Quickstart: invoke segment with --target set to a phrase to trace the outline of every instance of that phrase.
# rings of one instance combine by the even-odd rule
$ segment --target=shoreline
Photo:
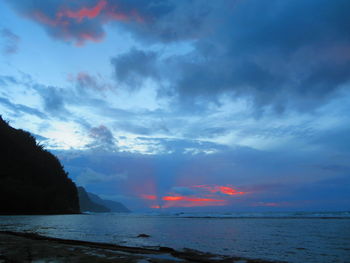
[[[167,247],[159,247],[149,248],[121,246],[116,244],[74,240],[55,238],[32,233],[5,231],[0,231],[0,263],[21,262],[107,262],[133,262],[142,263],[153,262],[157,263],[174,262],[200,262],[207,263],[211,262],[224,263],[228,262],[251,263],[276,263],[282,261],[272,261],[211,254],[190,249],[185,249],[180,251]]]

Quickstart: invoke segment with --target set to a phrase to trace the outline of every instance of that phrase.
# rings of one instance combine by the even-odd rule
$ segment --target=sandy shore
[[[104,243],[100,243],[52,238],[42,236],[30,233],[21,233],[4,231],[0,231],[0,263],[25,262],[34,262],[38,263],[45,262],[120,262],[132,262],[143,263],[152,262],[156,263],[167,262],[216,262],[259,263],[267,263],[272,261],[267,261],[239,258],[241,257],[230,257],[215,255],[187,249],[183,251],[176,251],[170,248],[164,247],[149,248],[127,247]]]

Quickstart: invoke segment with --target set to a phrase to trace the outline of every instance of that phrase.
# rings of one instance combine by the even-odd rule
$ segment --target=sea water
[[[0,216],[0,229],[25,232],[32,232],[52,237],[99,242],[105,242],[128,246],[140,246],[145,247],[166,246],[178,249],[189,248],[219,254],[259,259],[276,260],[290,262],[350,262],[350,212],[326,213],[229,213],[221,214],[185,213],[163,214],[138,214],[134,213],[126,214],[109,213],[100,214],[63,215],[41,216]],[[150,238],[139,238],[138,234],[148,234]]]

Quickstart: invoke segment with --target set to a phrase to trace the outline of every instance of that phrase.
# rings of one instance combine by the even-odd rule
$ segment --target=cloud
[[[207,206],[215,206],[217,205],[222,206],[226,205],[226,200],[220,199],[208,198],[196,197],[192,197],[176,195],[174,196],[164,196],[163,195],[162,200],[166,202],[161,205],[162,208],[177,207],[186,207]]]
[[[105,34],[104,25],[114,21],[120,23],[141,23],[147,18],[143,15],[151,15],[149,11],[156,11],[157,7],[151,5],[159,1],[146,1],[139,3],[135,1],[90,0],[72,1],[65,0],[41,1],[30,0],[24,2],[19,0],[7,1],[11,6],[22,15],[34,21],[44,27],[44,28],[49,35],[60,40],[71,42],[78,46],[84,45],[86,41],[98,42],[104,39]]]
[[[156,149],[155,153],[160,154],[164,154],[168,153],[190,155],[211,154],[228,148],[224,145],[220,144],[202,140],[197,140],[174,138],[141,137],[137,137],[138,142],[148,147],[152,150]]]
[[[348,1],[314,1],[288,0],[283,2],[274,0],[267,3],[256,0],[237,1],[233,5],[231,1],[221,1],[214,4],[205,4],[200,1],[177,2],[170,13],[159,17],[155,25],[170,23],[176,33],[176,28],[186,28],[188,32],[192,32],[191,28],[206,28],[207,32],[202,32],[191,39],[192,50],[184,54],[169,55],[165,57],[152,51],[132,50],[118,57],[113,60],[117,79],[122,82],[130,76],[136,76],[138,81],[156,77],[162,81],[158,88],[159,95],[170,96],[177,99],[175,104],[195,104],[201,101],[219,103],[222,95],[246,100],[259,112],[270,110],[280,113],[290,110],[302,112],[310,112],[326,104],[339,94],[350,82],[350,59],[349,52],[350,38],[346,25],[350,24],[349,16],[344,11],[349,5]],[[154,37],[156,43],[164,43],[159,37],[162,31],[156,26],[151,30],[146,26],[141,29],[130,29],[137,37],[146,39]],[[183,25],[181,10],[192,10],[194,4],[208,11],[198,16],[199,23],[192,23],[186,20],[187,25]],[[129,84],[131,90],[135,88],[134,82]],[[188,40],[184,35],[182,41]],[[146,68],[150,70],[140,70]]]
[[[128,85],[132,89],[138,89],[142,83],[146,78],[156,78],[157,76],[156,61],[158,57],[157,53],[152,51],[146,52],[136,49],[132,49],[131,51],[125,54],[120,55],[114,58],[112,58],[111,62],[114,67],[115,72],[118,82]]]
[[[97,171],[105,175],[127,173],[128,177],[123,180],[104,182],[89,185],[91,192],[110,194],[117,192],[121,195],[130,197],[126,204],[137,209],[152,206],[161,206],[166,203],[165,207],[194,207],[219,205],[223,210],[244,210],[258,206],[262,209],[280,208],[291,209],[312,209],[316,207],[326,207],[330,209],[339,209],[346,207],[346,202],[340,200],[349,200],[348,183],[349,179],[348,175],[349,169],[347,162],[349,154],[334,155],[315,147],[305,152],[301,150],[295,152],[291,149],[287,152],[283,149],[279,151],[261,151],[245,147],[223,148],[216,153],[191,155],[178,154],[185,149],[170,154],[161,153],[152,155],[128,152],[106,151],[98,153],[90,151],[81,151],[69,158],[63,158],[69,155],[69,151],[60,151],[59,157],[69,172],[74,178],[87,168]],[[226,200],[224,202],[214,202],[198,201],[202,199]],[[339,204],[327,203],[326,199],[339,201]],[[179,200],[163,200],[163,197],[170,197]],[[279,206],[268,206],[273,203]]]
[[[201,1],[182,1],[167,0],[163,1],[155,0],[83,0],[74,2],[66,0],[57,0],[41,2],[33,0],[29,0],[25,2],[18,0],[7,1],[12,7],[22,15],[34,21],[44,27],[48,34],[53,37],[61,40],[74,43],[78,46],[84,45],[88,41],[97,42],[102,41],[106,33],[104,28],[106,24],[112,23],[127,31],[132,33],[138,39],[149,42],[159,41],[164,42],[180,41],[184,39],[195,39],[206,30],[202,26],[203,18],[210,13],[209,5]]]
[[[18,52],[18,46],[20,41],[20,37],[7,28],[4,28],[0,30],[0,35],[3,40],[3,46],[2,50],[3,54],[14,54]]]
[[[164,1],[155,0],[151,1],[130,1],[135,9],[139,11],[139,13],[144,20],[144,23],[127,23],[120,25],[126,30],[134,35],[135,38],[144,43],[155,43],[159,42],[167,44],[173,42],[178,42],[195,40],[206,34],[211,29],[206,28],[206,22],[208,17],[212,12],[215,5],[209,2],[205,2],[196,0],[192,0],[188,1],[184,0],[166,0]]]
[[[96,127],[92,127],[89,131],[89,136],[92,140],[92,142],[87,145],[86,146],[91,149],[96,150],[109,151],[113,152],[117,150],[116,140],[113,135],[111,131],[105,126],[101,125]]]
[[[151,201],[150,204],[150,208],[161,208],[184,207],[195,207],[218,206],[227,206],[230,202],[229,196],[238,196],[243,195],[248,193],[235,190],[235,189],[230,186],[220,186],[196,185],[194,186],[178,186],[172,187],[171,191],[167,192],[161,196],[153,195],[141,195],[141,198]]]
[[[231,195],[229,196],[242,195],[247,194],[247,192],[237,190],[231,186],[221,186],[217,185],[213,186],[203,185],[195,185],[194,188],[198,188],[215,194],[216,193],[220,193],[224,195]]]
[[[60,115],[67,112],[65,108],[65,103],[62,96],[62,90],[58,88],[50,86],[43,86],[42,85],[40,94],[42,97],[44,105],[44,109],[48,112],[55,115],[60,114]]]
[[[198,192],[193,189],[189,187],[181,186],[176,186],[171,188],[171,192],[177,194],[184,196],[188,196],[197,194]]]
[[[101,173],[97,172],[94,170],[90,168],[86,168],[85,170],[81,171],[81,173],[76,177],[76,181],[78,185],[85,186],[92,184],[97,184],[110,183],[114,181],[125,180],[127,177],[126,173],[108,175]]]
[[[75,75],[70,74],[68,77],[68,80],[73,83],[77,85],[77,88],[81,91],[86,93],[88,88],[92,91],[97,91],[101,92],[103,91],[110,90],[112,87],[103,81],[102,77],[99,75],[96,77],[92,75],[85,72],[80,72]]]
[[[129,120],[131,121],[117,121],[114,126],[116,129],[132,133],[132,134],[145,135],[150,135],[154,133],[159,133],[159,130],[153,129],[150,127],[145,126],[134,123],[133,120]]]
[[[235,1],[223,1],[212,3],[205,3],[201,1],[165,1],[85,0],[77,2],[65,1],[7,1],[23,15],[39,23],[54,37],[80,45],[88,41],[100,41],[105,34],[104,27],[105,23],[114,22],[143,43],[150,42],[162,45],[174,42],[187,42],[193,50],[183,55],[175,54],[164,58],[156,51],[133,49],[112,59],[116,78],[131,89],[136,89],[145,79],[156,78],[159,84],[158,94],[174,97],[182,104],[195,104],[199,101],[220,103],[220,95],[227,95],[234,99],[242,98],[248,101],[260,112],[270,109],[279,113],[290,109],[305,112],[309,112],[329,102],[349,83],[350,69],[349,45],[350,39],[347,28],[350,19],[345,11],[350,4],[345,0],[335,1],[317,1],[287,0],[282,3],[277,0],[271,0],[267,4],[257,0]],[[79,80],[87,85],[94,86],[93,79],[85,76]]]
[[[34,108],[30,107],[20,104],[13,103],[9,100],[6,98],[0,97],[0,103],[12,111],[16,114],[21,114],[25,113],[28,114],[33,115],[42,119],[48,119],[48,116],[42,112]]]
[[[13,84],[18,84],[19,82],[15,77],[7,75],[0,75],[0,84],[4,86],[15,85]]]

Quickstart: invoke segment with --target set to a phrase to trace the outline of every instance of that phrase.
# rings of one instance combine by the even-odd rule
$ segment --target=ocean
[[[139,214],[135,213],[125,214],[110,213],[100,214],[25,216],[0,216],[0,230],[31,232],[52,237],[70,239],[112,243],[127,246],[137,246],[146,247],[165,246],[177,249],[189,248],[211,253],[259,259],[293,262],[350,262],[350,212],[317,213],[303,212],[294,212],[290,213],[229,213],[221,214],[199,213],[161,213]],[[137,237],[141,234],[146,234],[151,237],[145,238]]]

